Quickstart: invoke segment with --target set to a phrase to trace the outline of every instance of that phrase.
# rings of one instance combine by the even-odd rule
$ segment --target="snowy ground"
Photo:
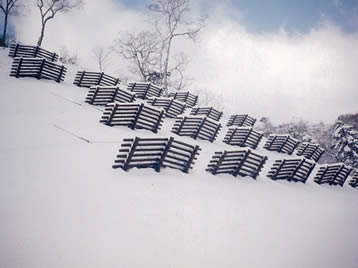
[[[257,152],[270,157],[257,181],[228,175],[213,176],[204,170],[214,151],[231,148],[221,142],[226,130],[222,130],[218,139],[214,143],[186,138],[178,138],[192,144],[199,144],[203,149],[193,170],[187,175],[177,170],[165,169],[158,174],[153,170],[131,170],[127,173],[120,169],[111,168],[123,138],[138,136],[143,137],[156,136],[149,131],[107,127],[99,123],[101,112],[98,108],[83,103],[88,89],[73,86],[74,70],[69,72],[64,83],[58,83],[28,78],[17,79],[9,76],[11,61],[7,56],[7,51],[0,50],[0,178],[0,267],[8,268],[21,267],[45,268],[52,267],[156,267],[283,267],[358,267],[358,249],[358,191],[347,185],[343,187],[319,186],[312,181],[312,175],[306,184],[270,180],[265,176],[274,160],[286,155],[268,152],[261,145]],[[170,129],[174,121],[166,119],[165,125],[158,135],[171,136]]]

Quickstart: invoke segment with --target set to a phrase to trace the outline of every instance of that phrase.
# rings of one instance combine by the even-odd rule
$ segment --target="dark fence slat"
[[[31,77],[39,79],[44,79],[53,80],[59,83],[64,80],[67,69],[63,66],[52,63],[43,58],[19,58],[14,58],[9,76],[13,76],[17,78],[22,77]]]
[[[132,82],[128,84],[127,90],[128,90],[135,93],[137,97],[138,98],[143,99],[147,99],[151,97],[159,97],[161,96],[163,92],[163,88],[148,82]]]
[[[45,58],[47,61],[56,62],[59,58],[57,54],[46,50],[37,46],[29,46],[18,44],[12,44],[10,47],[8,56],[13,58],[17,57],[32,58]]]
[[[175,118],[184,112],[186,108],[186,104],[183,102],[172,99],[174,98],[156,97],[152,97],[147,99],[147,103],[153,106],[163,108],[165,112],[166,117]]]
[[[121,89],[117,86],[91,86],[91,87],[87,94],[85,102],[86,102],[93,105],[98,105],[103,106],[109,103],[115,102],[124,103],[129,103],[135,101],[135,94],[126,90]]]
[[[198,100],[198,96],[196,95],[194,95],[189,92],[171,92],[173,93],[169,93],[168,97],[171,97],[175,99],[176,100],[181,101],[185,103],[186,103],[189,108],[193,107],[196,105],[197,105]]]
[[[255,130],[251,127],[250,128],[244,127],[237,127],[233,128],[229,128],[227,133],[223,141],[223,142],[228,144],[230,145],[244,147],[249,147],[253,149],[256,149],[260,142],[263,136],[263,133]]]
[[[212,107],[195,107],[197,108],[192,108],[190,115],[202,115],[207,116],[207,117],[217,121],[221,121],[220,120],[223,114],[223,112],[220,112]]]
[[[317,162],[325,151],[320,145],[306,142],[302,143],[301,143],[297,150],[296,155],[300,156],[304,156],[305,158],[315,160],[313,161]]]
[[[188,117],[186,116],[181,118],[177,118],[177,119],[172,129],[172,132],[180,136],[188,136],[194,139],[200,138],[212,142],[215,140],[222,126],[218,123],[210,121],[208,118],[204,117],[205,118],[199,117]]]
[[[351,180],[350,179],[349,185],[355,188],[358,186],[358,171],[356,171],[354,175]]]
[[[157,133],[160,129],[163,123],[164,111],[145,106],[144,104],[132,103],[108,103],[104,111],[100,122],[105,124],[109,126],[126,126],[132,129],[146,129],[151,131]]]
[[[84,87],[99,86],[115,86],[119,85],[120,81],[119,78],[115,78],[104,73],[83,71],[78,71],[76,75],[75,79],[73,83],[74,84],[80,87]]]
[[[228,128],[230,126],[247,127],[251,127],[255,125],[256,119],[249,116],[250,115],[244,114],[242,115],[231,115],[227,124]]]
[[[294,139],[288,135],[277,135],[274,134],[270,135],[266,143],[265,142],[264,148],[270,151],[275,151],[285,153],[291,155],[297,146],[298,146],[299,142],[298,140]]]
[[[131,148],[129,149],[120,149],[114,164],[112,168],[121,168],[126,171],[132,167],[143,168],[153,168],[159,173],[162,167],[168,167],[180,170],[187,174],[189,169],[191,169],[194,163],[193,161],[199,153],[200,149],[198,146],[193,146],[182,142],[178,142],[172,137],[164,139],[160,138],[142,139],[137,137],[134,139],[124,139],[124,143],[122,143],[121,148]],[[149,148],[144,151],[143,147]],[[187,149],[191,147],[191,151]]]
[[[236,177],[237,175],[244,176],[249,176],[255,179],[257,178],[267,160],[267,156],[262,156],[252,153],[252,151],[248,149],[245,150],[233,151],[216,152],[210,161],[206,170],[214,175],[224,173],[231,174]]]
[[[285,180],[305,183],[312,171],[316,164],[309,161],[310,160],[302,159],[283,159],[281,160],[276,160],[272,167],[267,176],[273,180]]]
[[[330,185],[338,185],[343,186],[346,180],[353,169],[343,164],[330,164],[332,165],[321,166],[314,179],[314,181],[318,184],[322,184],[326,183]]]

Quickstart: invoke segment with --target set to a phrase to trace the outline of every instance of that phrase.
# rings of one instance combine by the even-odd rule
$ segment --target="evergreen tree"
[[[345,125],[342,121],[338,121],[336,125],[335,130],[333,137],[335,141],[333,147],[336,151],[335,157],[338,162],[342,162],[354,168],[358,168],[358,131],[355,130],[353,126]]]

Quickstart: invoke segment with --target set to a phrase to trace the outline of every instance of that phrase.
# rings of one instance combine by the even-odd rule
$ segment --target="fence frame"
[[[56,81],[58,83],[62,82],[65,78],[66,73],[68,69],[63,65],[58,65],[50,61],[48,61],[44,58],[29,58],[15,57],[13,61],[11,68],[10,75],[17,78],[24,77],[30,77],[38,79],[44,79]]]
[[[55,62],[57,62],[59,57],[58,54],[49,51],[42,48],[38,46],[33,46],[23,45],[18,43],[16,44],[11,44],[10,49],[9,47],[9,52],[8,56],[14,58],[18,57],[29,58],[44,58],[48,61]]]
[[[220,121],[221,118],[223,114],[223,112],[220,112],[212,107],[195,107],[193,108],[192,109],[190,115],[201,115],[206,116],[211,119],[218,121]]]
[[[120,84],[120,79],[118,78],[113,77],[102,72],[79,71],[78,71],[76,74],[75,80],[74,80],[73,84],[79,87],[85,87],[89,88],[92,86],[116,86]]]
[[[270,170],[267,176],[273,180],[284,180],[305,183],[309,177],[313,170],[316,164],[311,162],[304,158],[302,159],[284,159],[276,160]]]
[[[299,141],[293,138],[290,135],[272,134],[268,137],[267,141],[264,146],[265,149],[270,151],[274,151],[282,153],[286,153],[290,155],[292,154],[299,144]]]
[[[113,87],[105,86],[91,86],[87,94],[85,101],[86,102],[92,105],[96,105],[103,106],[108,105],[106,104],[114,102],[125,103],[130,103],[134,102],[136,98],[135,94],[126,90],[121,89],[117,86],[111,86]]]
[[[182,102],[176,100],[172,98],[160,97],[152,97],[147,99],[147,103],[153,106],[163,108],[165,112],[166,117],[175,118],[179,115],[184,113],[186,109],[186,104]]]
[[[130,82],[129,84],[128,82],[127,90],[128,90],[135,93],[137,97],[144,100],[149,98],[152,97],[160,97],[163,93],[163,88],[161,88],[158,86],[152,83],[148,82]]]
[[[349,182],[349,185],[355,188],[358,186],[358,172],[356,169],[356,171],[352,178]]]
[[[102,123],[109,126],[126,126],[132,129],[144,129],[149,130],[155,133],[159,131],[163,123],[164,114],[164,110],[160,110],[147,106],[142,103],[111,103],[107,104],[100,121]]]
[[[189,108],[191,108],[197,105],[198,101],[198,95],[194,95],[189,92],[190,91],[185,92],[181,92],[182,91],[178,92],[173,92],[169,93],[168,97],[171,97],[175,99],[183,102],[186,103]]]
[[[218,123],[212,121],[206,117],[191,117],[186,116],[182,117],[178,117],[174,124],[174,125],[171,131],[172,132],[180,136],[188,136],[194,139],[201,138],[199,139],[207,140],[211,142],[214,142],[220,131],[222,126]]]
[[[229,128],[224,138],[223,142],[230,145],[242,147],[249,147],[253,149],[256,149],[260,142],[263,136],[263,133],[255,130],[251,127],[235,127],[233,128]]]
[[[315,160],[313,161],[318,162],[320,158],[323,154],[325,151],[319,144],[315,144],[307,142],[303,142],[298,146],[296,154],[298,156],[303,156],[308,159]]]
[[[314,181],[318,184],[324,184],[326,183],[330,185],[340,185],[342,188],[352,170],[352,168],[347,166],[342,163],[337,163],[339,164],[333,164],[322,166],[321,166],[314,179]]]
[[[124,139],[118,154],[115,163],[112,167],[115,168],[121,168],[126,171],[133,167],[142,168],[152,168],[159,173],[162,167],[168,167],[181,170],[182,172],[187,173],[192,169],[201,148],[195,144],[195,146],[176,140],[172,137],[168,138],[142,138],[136,137],[133,139]]]
[[[259,155],[253,152],[249,149],[246,150],[232,151],[215,152],[214,155],[210,161],[206,170],[214,175],[222,173],[230,174],[235,177],[238,175],[243,176],[247,176],[251,177],[256,180],[257,176],[258,176],[267,160],[267,157]]]
[[[242,115],[234,114],[236,115],[231,115],[228,121],[226,126],[231,127],[229,126],[246,127],[253,127],[256,121],[256,119],[252,117],[251,117],[247,114],[240,114]]]

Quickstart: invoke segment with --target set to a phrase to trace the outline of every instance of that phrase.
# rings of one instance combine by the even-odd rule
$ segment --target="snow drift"
[[[355,267],[357,262],[358,214],[356,207],[358,196],[357,190],[346,185],[342,188],[315,184],[312,173],[306,184],[271,180],[265,176],[274,161],[287,156],[262,149],[263,141],[255,152],[268,156],[268,161],[256,181],[248,177],[235,177],[228,175],[213,175],[205,171],[213,152],[233,148],[222,142],[228,128],[223,128],[215,143],[183,137],[178,139],[203,148],[193,169],[187,174],[167,168],[158,173],[151,169],[133,169],[128,172],[111,168],[123,138],[140,137],[167,137],[175,135],[170,130],[175,120],[167,118],[158,134],[148,131],[106,126],[99,123],[102,113],[101,109],[84,103],[88,89],[76,87],[72,84],[76,71],[69,68],[65,82],[60,84],[53,82],[28,78],[16,79],[9,76],[11,62],[6,50],[0,50],[0,116],[1,120],[0,151],[0,267],[21,267],[207,267]]]

